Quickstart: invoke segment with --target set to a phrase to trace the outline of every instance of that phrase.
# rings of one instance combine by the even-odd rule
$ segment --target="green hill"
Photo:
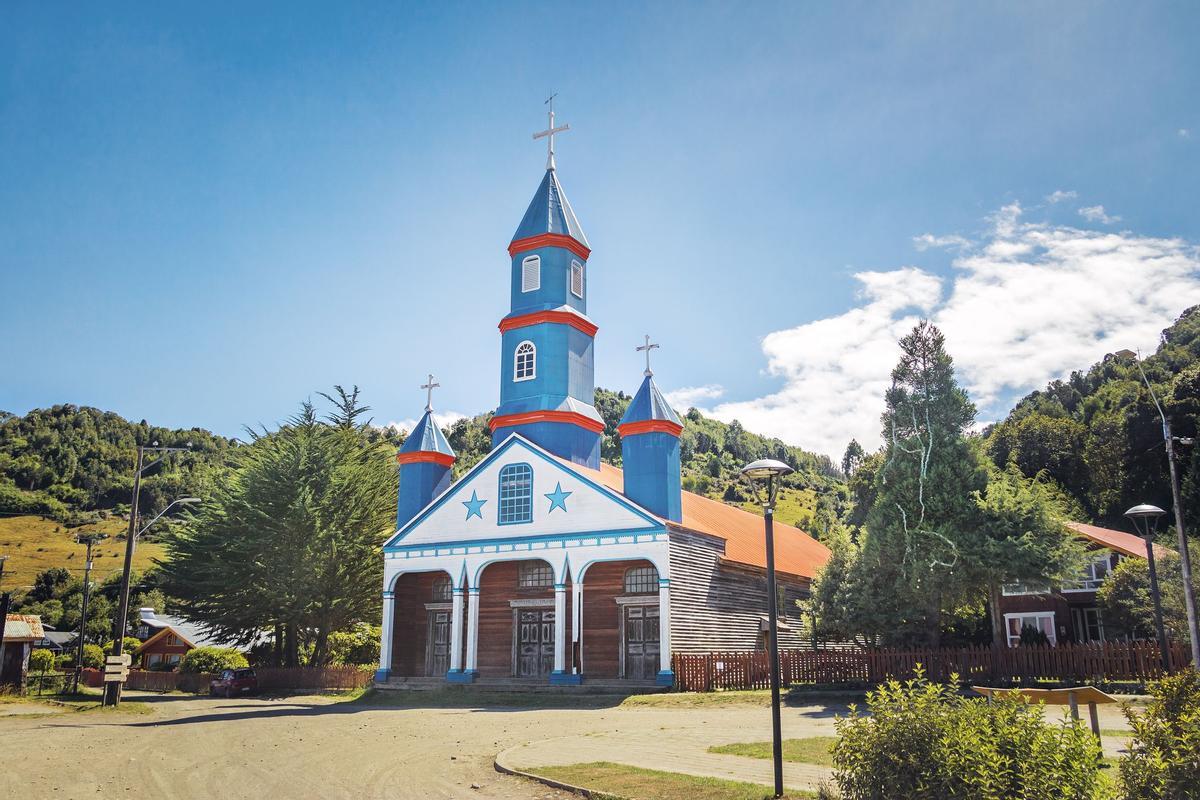
[[[1023,398],[1005,419],[986,432],[988,452],[999,466],[1014,461],[1027,476],[1042,472],[1055,480],[1077,501],[1085,515],[1102,524],[1124,529],[1123,510],[1143,502],[1171,509],[1171,494],[1160,418],[1143,383],[1135,360],[1127,354],[1111,354],[1085,371],[1073,372],[1067,380],[1055,381]],[[1172,420],[1173,434],[1182,437],[1196,437],[1200,408],[1200,305],[1186,310],[1174,324],[1162,332],[1159,348],[1141,364],[1161,403]],[[1193,531],[1200,520],[1200,446],[1178,445],[1186,520]]]

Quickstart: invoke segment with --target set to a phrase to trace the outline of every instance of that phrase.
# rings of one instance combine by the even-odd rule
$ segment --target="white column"
[[[465,671],[472,673],[477,672],[479,613],[480,592],[478,587],[470,587],[468,591],[468,607],[466,653],[466,662]]]
[[[582,674],[582,646],[581,642],[582,630],[583,583],[576,581],[573,585],[572,620],[572,642],[578,653],[578,658],[574,666],[574,674]]]
[[[565,672],[565,656],[567,643],[566,636],[566,584],[556,583],[554,587],[555,615],[555,637],[554,672],[561,674]]]
[[[671,672],[671,639],[670,632],[671,628],[670,609],[670,580],[659,578],[659,587],[660,667],[660,673]]]
[[[393,627],[394,613],[394,596],[392,591],[383,591],[382,596],[382,606],[383,604],[381,643],[379,668],[376,674],[376,680],[385,680],[390,676],[392,657]]]
[[[462,653],[463,617],[463,589],[455,586],[452,591],[451,649],[450,654],[450,672],[460,672],[462,668]]]

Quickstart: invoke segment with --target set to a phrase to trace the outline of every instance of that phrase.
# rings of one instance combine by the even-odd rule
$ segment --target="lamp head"
[[[1123,515],[1130,519],[1138,533],[1143,536],[1150,536],[1157,527],[1158,520],[1166,514],[1164,510],[1156,506],[1148,504],[1141,504],[1128,509]]]
[[[771,459],[759,459],[741,468],[740,474],[749,480],[760,480],[784,476],[793,473],[793,469],[783,462]]]

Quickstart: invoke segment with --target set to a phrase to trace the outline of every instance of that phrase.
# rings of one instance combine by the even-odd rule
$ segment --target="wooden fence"
[[[930,680],[944,681],[956,673],[962,682],[1000,684],[1036,681],[1069,682],[1143,682],[1162,675],[1160,650],[1156,642],[1134,642],[1130,643],[1066,644],[1057,646],[975,647],[934,649],[784,650],[780,652],[781,681],[785,685],[812,684],[857,684],[874,685],[893,678],[902,680],[914,677],[919,664]],[[704,691],[769,688],[769,660],[766,651],[676,654],[672,657],[678,691]],[[1171,672],[1182,668],[1190,662],[1187,646],[1176,642],[1171,647]]]
[[[324,667],[271,668],[255,668],[260,690],[268,691],[288,689],[309,690],[352,690],[370,685],[375,671],[354,666],[339,665]],[[206,673],[189,673],[130,670],[125,686],[129,689],[155,691],[207,692],[210,681],[216,676]],[[83,684],[93,687],[102,686],[102,670],[84,669],[83,674]]]

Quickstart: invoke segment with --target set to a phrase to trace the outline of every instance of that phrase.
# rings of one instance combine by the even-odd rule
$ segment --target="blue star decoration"
[[[573,492],[567,491],[563,491],[560,482],[556,484],[556,488],[554,492],[543,495],[551,501],[548,513],[552,512],[555,508],[559,508],[566,512],[567,510],[565,504],[566,498],[570,496]]]
[[[478,499],[477,492],[473,490],[471,499],[462,503],[467,509],[466,520],[470,520],[472,516],[476,516],[482,519],[482,507],[487,502],[486,499]]]

